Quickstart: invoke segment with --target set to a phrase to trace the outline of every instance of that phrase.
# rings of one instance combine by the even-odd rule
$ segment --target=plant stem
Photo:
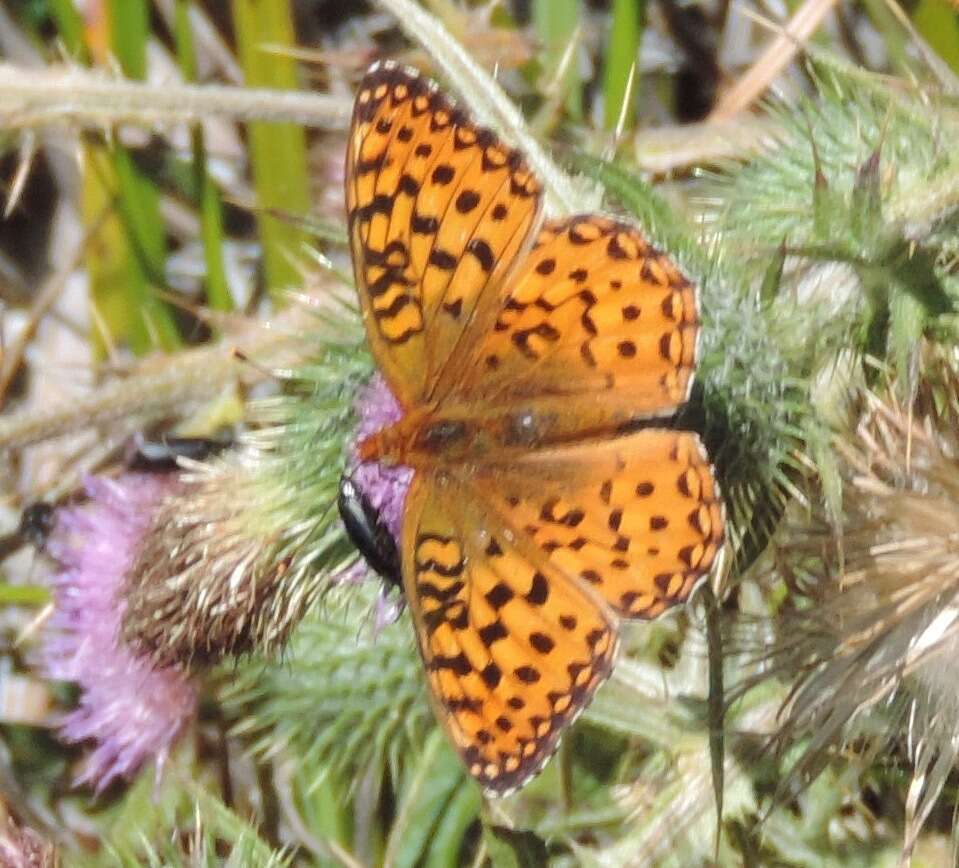
[[[51,596],[48,588],[35,585],[14,585],[3,583],[0,587],[0,606],[14,605],[38,607],[44,605],[50,601]]]
[[[167,125],[179,122],[196,122],[215,117],[238,121],[288,122],[305,126],[339,130],[347,128],[353,100],[321,94],[283,91],[270,88],[254,88],[213,85],[180,85],[167,81],[161,86],[119,79],[80,69],[32,69],[0,64],[0,121],[7,128],[28,128],[67,123],[96,130],[113,124]]]

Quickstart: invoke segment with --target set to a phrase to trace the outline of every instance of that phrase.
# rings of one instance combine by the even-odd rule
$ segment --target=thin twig
[[[710,115],[709,120],[714,121],[727,120],[746,108],[761,96],[780,73],[791,63],[806,41],[817,29],[825,17],[836,6],[837,0],[806,0],[755,62],[720,99]]]
[[[18,335],[10,350],[3,352],[0,358],[0,410],[5,405],[8,389],[21,368],[24,356],[44,316],[57,301],[67,283],[77,267],[90,241],[99,231],[108,213],[108,209],[104,209],[85,232],[74,249],[68,253],[62,266],[49,277],[31,303],[28,317],[25,325]]]

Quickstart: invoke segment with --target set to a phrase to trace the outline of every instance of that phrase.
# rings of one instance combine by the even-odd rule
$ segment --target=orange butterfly
[[[533,777],[556,749],[559,738],[611,672],[622,618],[651,618],[686,599],[714,562],[723,540],[723,514],[709,461],[697,434],[670,428],[671,418],[687,399],[694,375],[699,328],[697,292],[675,265],[628,224],[593,214],[543,221],[541,188],[520,153],[480,126],[417,71],[386,62],[369,69],[356,99],[346,158],[346,203],[354,268],[366,330],[376,362],[404,411],[402,419],[359,444],[359,458],[414,469],[402,519],[401,572],[437,715],[473,777],[491,794],[506,794]]]

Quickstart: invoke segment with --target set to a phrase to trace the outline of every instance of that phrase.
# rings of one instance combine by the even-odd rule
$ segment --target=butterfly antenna
[[[249,366],[267,379],[272,379],[282,382],[292,381],[297,379],[297,374],[293,369],[283,368],[269,368],[255,361],[242,350],[234,346],[231,350],[231,355],[239,361]]]

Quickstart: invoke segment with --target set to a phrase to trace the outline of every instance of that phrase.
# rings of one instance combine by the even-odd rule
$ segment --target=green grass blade
[[[89,59],[84,37],[83,22],[73,0],[50,0],[49,10],[55,22],[60,39],[63,43],[69,55],[74,59],[85,62]]]
[[[959,13],[944,0],[920,0],[913,13],[913,21],[918,31],[929,44],[955,72],[959,73]]]
[[[165,239],[157,236],[157,227],[150,225],[151,213],[159,221],[159,205],[157,191],[141,173],[125,150],[108,151],[103,145],[92,145],[86,151],[82,203],[85,224],[94,230],[86,262],[91,284],[91,302],[96,312],[93,339],[98,355],[103,356],[110,341],[127,341],[134,353],[143,354],[156,347],[170,350],[180,345],[181,341],[169,309],[154,293],[155,279],[163,273]]]
[[[479,787],[466,783],[454,794],[437,826],[431,840],[425,863],[425,868],[441,868],[458,863],[465,837],[473,824],[477,821],[483,801]]]
[[[146,47],[150,34],[149,7],[145,0],[111,0],[109,7],[111,30],[111,48],[122,69],[129,78],[144,79],[147,71],[146,56]]]
[[[205,264],[205,292],[208,305],[215,310],[228,311],[235,308],[227,279],[223,256],[224,233],[221,195],[217,187],[209,175],[203,129],[196,125],[191,134],[193,178],[200,209],[201,233]],[[178,59],[185,81],[195,81],[197,76],[196,54],[189,12],[191,0],[176,0],[174,33]]]
[[[448,745],[445,734],[440,729],[434,729],[427,738],[418,762],[413,768],[396,820],[391,830],[384,863],[392,868],[405,868],[420,864],[432,841],[435,828],[441,824],[451,803],[458,791],[475,785],[466,782],[464,769]]]
[[[41,606],[50,602],[51,595],[48,588],[35,585],[15,585],[4,583],[0,585],[0,606],[12,605],[25,606]]]
[[[160,212],[158,190],[134,161],[129,151],[119,146],[109,150],[93,146],[88,155],[84,199],[88,224],[100,219],[104,208],[115,208],[117,216],[104,222],[97,234],[97,245],[90,254],[91,296],[100,320],[109,334],[103,338],[126,340],[135,353],[143,354],[157,347],[169,351],[183,345],[171,311],[155,292],[165,284],[166,242],[164,224]],[[146,71],[146,45],[150,35],[149,5],[143,0],[112,0],[107,8],[110,25],[110,49],[120,62],[124,74],[132,78],[144,78]]]
[[[193,130],[192,142],[195,179],[200,200],[201,234],[206,269],[205,278],[206,299],[209,306],[215,310],[229,311],[234,309],[234,302],[227,278],[223,255],[224,232],[222,202],[219,190],[211,178],[207,169],[206,152],[202,127]]]
[[[118,184],[119,196],[117,202],[127,241],[128,296],[134,312],[127,338],[134,352],[141,354],[155,348],[171,351],[181,346],[182,342],[170,308],[157,296],[156,291],[164,286],[164,269],[166,257],[166,242],[163,222],[160,212],[159,192],[150,180],[134,162],[129,152],[123,148],[117,148],[113,155],[113,164]]]
[[[624,130],[632,128],[635,116],[635,96],[638,86],[638,52],[641,34],[641,22],[645,9],[644,0],[614,0],[604,69],[604,122],[607,129],[616,129],[622,117]]]
[[[580,21],[580,0],[534,0],[532,12],[534,27],[543,47],[543,62],[546,72],[546,76],[549,80],[558,72],[572,41],[576,39]],[[561,81],[560,86],[567,112],[575,120],[581,119],[583,114],[582,91],[578,66],[575,57],[568,64]]]
[[[301,277],[291,258],[297,255],[308,237],[295,223],[278,219],[269,213],[273,208],[295,217],[308,213],[310,201],[305,132],[301,127],[287,123],[257,123],[249,124],[248,130],[253,179],[260,211],[257,216],[260,238],[263,249],[264,271],[268,290],[275,295],[301,283]],[[279,52],[295,45],[291,6],[287,0],[266,3],[259,0],[233,0],[232,6],[238,53],[248,85],[292,89],[298,86],[296,62]]]
[[[149,179],[141,172],[125,149],[91,145],[85,152],[81,205],[84,221],[92,233],[87,262],[90,279],[90,295],[95,314],[93,341],[97,355],[104,355],[109,344],[124,340],[139,355],[158,347],[171,351],[182,344],[171,310],[156,296],[156,289],[163,286],[166,255],[164,225],[159,212],[159,193]],[[150,8],[146,0],[111,0],[105,10],[110,26],[110,52],[118,59],[126,76],[143,79],[146,71],[146,47],[150,34]],[[71,56],[89,63],[92,51],[85,43],[84,21],[70,0],[52,0],[49,9],[61,38]]]
[[[191,0],[176,0],[176,5],[174,11],[174,38],[178,62],[181,71],[186,81],[193,82],[197,80],[197,68],[196,53],[190,17]]]

